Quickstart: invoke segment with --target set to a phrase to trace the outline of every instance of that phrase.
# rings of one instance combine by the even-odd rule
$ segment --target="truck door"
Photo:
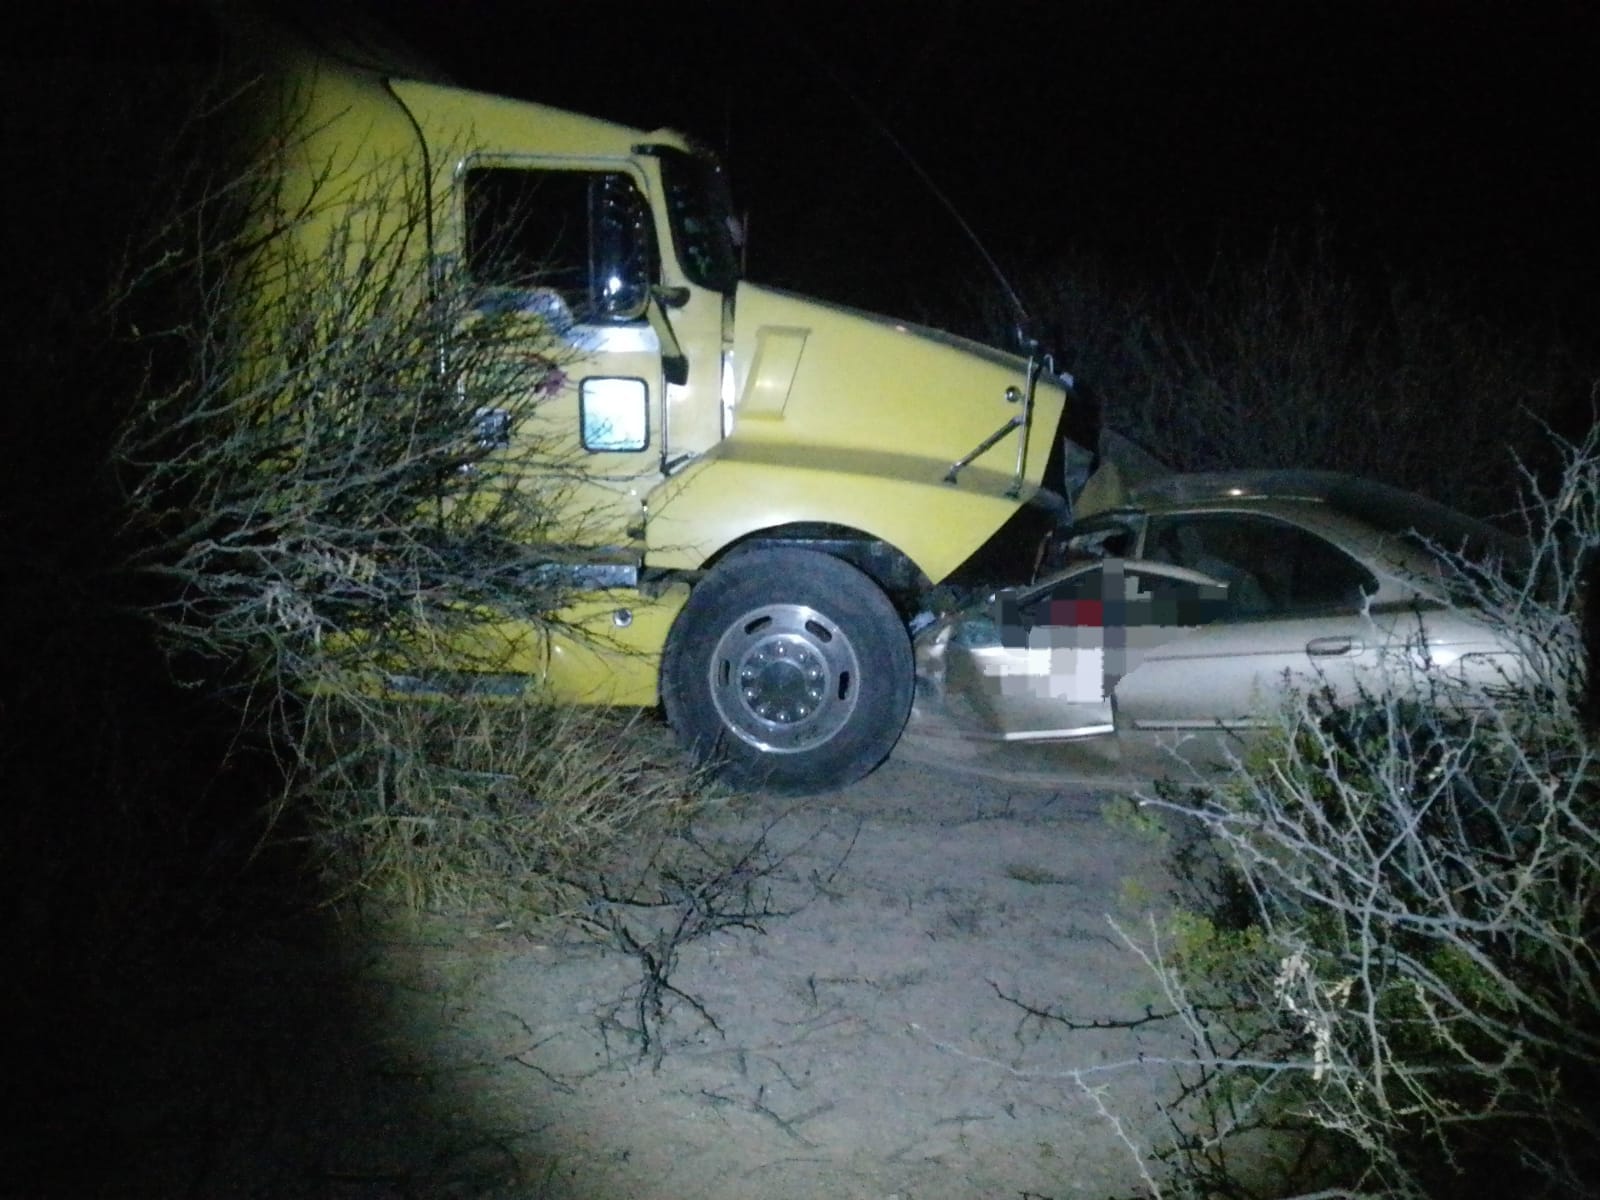
[[[647,319],[648,291],[659,275],[652,215],[640,181],[625,164],[557,166],[470,159],[463,180],[466,264],[483,315],[525,317],[530,323],[529,352],[555,356],[557,369],[529,419],[513,429],[491,398],[479,415],[479,435],[515,453],[526,453],[561,514],[560,539],[591,546],[620,546],[630,541],[641,522],[643,499],[659,478],[663,371],[661,342]],[[558,331],[555,342],[533,324]]]

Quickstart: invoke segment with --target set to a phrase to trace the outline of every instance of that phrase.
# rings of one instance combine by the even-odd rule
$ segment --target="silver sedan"
[[[1463,562],[1515,571],[1528,553],[1516,540],[1450,509],[1397,489],[1333,473],[1279,471],[1166,476],[1133,489],[1117,506],[1078,520],[1048,548],[1057,567],[1031,586],[1003,591],[930,623],[916,638],[917,695],[908,743],[964,742],[968,756],[1048,770],[1144,769],[1166,760],[1176,746],[1192,761],[1213,761],[1233,737],[1267,725],[1286,685],[1354,696],[1388,666],[1483,682],[1502,680],[1515,668],[1515,650],[1459,595]]]

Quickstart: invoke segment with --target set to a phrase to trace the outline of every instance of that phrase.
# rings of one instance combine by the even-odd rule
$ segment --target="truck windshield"
[[[719,163],[708,156],[688,153],[671,146],[653,147],[661,166],[672,235],[679,262],[692,283],[724,293],[731,293],[737,283],[739,258],[736,235],[737,226],[725,175]]]

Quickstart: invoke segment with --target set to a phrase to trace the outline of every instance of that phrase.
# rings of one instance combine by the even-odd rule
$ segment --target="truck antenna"
[[[875,110],[843,79],[828,61],[797,32],[789,30],[789,34],[797,41],[822,71],[901,157],[916,176],[929,190],[970,241],[997,281],[1014,312],[1020,336],[1029,339],[1030,315],[997,261],[949,196],[939,185],[911,151],[877,114]]]

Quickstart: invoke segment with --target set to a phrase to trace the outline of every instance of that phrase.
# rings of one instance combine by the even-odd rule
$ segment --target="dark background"
[[[1018,288],[1086,257],[1114,276],[1144,279],[1204,270],[1212,256],[1256,253],[1273,236],[1314,229],[1332,238],[1352,270],[1447,289],[1499,318],[1559,319],[1573,336],[1589,336],[1600,279],[1594,209],[1600,64],[1600,18],[1581,3],[1212,3],[1008,2],[841,3],[535,4],[505,0],[407,0],[378,6],[412,45],[465,85],[550,103],[648,128],[669,124],[700,136],[726,158],[739,205],[750,213],[750,276],[904,316],[957,316],[993,282],[977,251],[895,143],[944,191]]]
[[[723,155],[750,229],[749,274],[756,279],[900,315],[960,324],[997,288],[992,273],[937,193],[942,192],[1020,291],[1090,263],[1108,279],[1133,285],[1204,275],[1218,256],[1248,261],[1275,238],[1322,235],[1353,274],[1446,290],[1497,321],[1556,323],[1565,337],[1591,342],[1600,311],[1600,253],[1592,177],[1600,166],[1600,10],[1584,2],[1456,0],[1158,3],[1141,0],[924,0],[920,3],[687,0],[679,4],[518,0],[265,0],[266,5],[314,21],[344,9],[378,20],[458,84],[580,110],[647,129],[668,125],[696,135]],[[116,98],[82,93],[81,63],[179,62],[205,52],[191,2],[96,3],[68,0],[18,17],[0,54],[7,75],[29,92],[66,80],[58,127],[39,130],[7,112],[8,134],[29,156],[15,166],[85,164],[44,198],[13,189],[13,205],[29,220],[7,222],[8,260],[28,259],[43,241],[29,208],[65,209],[78,228],[105,223],[139,168],[69,114]],[[116,161],[119,182],[96,168]]]

